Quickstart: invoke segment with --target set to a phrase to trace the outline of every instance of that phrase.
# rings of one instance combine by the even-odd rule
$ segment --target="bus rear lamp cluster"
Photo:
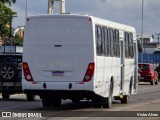
[[[29,67],[28,64],[29,63],[23,62],[23,70],[24,76],[26,80],[32,82],[33,80]]]
[[[83,79],[83,82],[89,82],[91,80],[94,73],[95,65],[95,63],[89,63],[86,73]]]

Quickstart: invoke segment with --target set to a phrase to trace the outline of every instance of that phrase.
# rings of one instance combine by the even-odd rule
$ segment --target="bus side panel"
[[[125,64],[125,73],[124,77],[125,75],[124,80],[124,85],[123,94],[128,95],[129,93],[129,88],[130,90],[129,86],[130,88],[131,77],[133,77],[134,73],[134,60],[132,59],[126,59]]]
[[[119,96],[120,94],[120,77],[121,79],[120,74],[120,69],[119,69],[121,65],[120,64],[120,58],[114,58],[113,63],[112,61],[113,67],[113,71],[112,69],[113,77],[113,82],[114,80],[113,87],[114,87],[113,92],[113,96]]]

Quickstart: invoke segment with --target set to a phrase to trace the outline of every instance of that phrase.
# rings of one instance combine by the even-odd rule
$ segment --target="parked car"
[[[22,88],[22,54],[8,54],[4,53],[6,54],[0,54],[0,93],[1,93],[3,98],[5,99],[9,99],[10,95],[12,94],[19,93],[23,93]],[[33,99],[36,97],[31,94],[26,94],[27,100],[31,101],[35,100]]]
[[[158,85],[158,75],[157,71],[154,70],[154,68],[153,64],[145,63],[140,63],[139,65],[138,63],[139,70],[138,70],[140,75],[139,82],[150,82],[151,85],[155,85],[154,84]]]

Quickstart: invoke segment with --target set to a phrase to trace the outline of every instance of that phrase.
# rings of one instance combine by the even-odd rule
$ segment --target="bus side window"
[[[133,43],[133,34],[131,33],[129,33],[129,55],[132,59],[134,56]]]
[[[129,35],[126,31],[125,33],[125,57],[128,58],[129,58]]]
[[[107,33],[109,33],[107,28],[105,28],[105,40],[106,52],[106,56],[110,56],[110,35]]]
[[[104,29],[106,28],[102,27],[101,29],[102,29],[101,33],[102,31],[102,53],[104,57],[106,54],[105,39],[105,33]]]
[[[116,57],[120,57],[120,52],[119,39],[119,31],[118,30],[114,30],[114,53]]]
[[[105,27],[103,27],[103,43],[104,49],[103,50],[104,56],[108,56],[109,55],[108,51],[109,53],[108,48],[108,43],[107,38],[108,40],[107,28]]]
[[[108,37],[107,38],[108,50],[109,56],[111,56],[111,40],[110,29],[108,27],[107,31]]]
[[[100,26],[96,26],[96,47],[97,55],[101,56],[103,51],[102,37],[102,28]]]
[[[113,37],[113,30],[114,29],[110,28],[108,30],[108,37],[109,35],[108,39],[109,37],[110,47],[110,56],[112,56],[113,58],[114,54],[114,50]]]

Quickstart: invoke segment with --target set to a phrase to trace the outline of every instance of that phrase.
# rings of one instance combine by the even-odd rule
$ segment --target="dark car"
[[[3,98],[5,99],[9,99],[10,95],[12,94],[19,93],[23,93],[22,88],[22,80],[21,82],[22,78],[22,54],[0,54],[0,93],[1,93]],[[27,100],[31,101],[34,100],[34,96],[30,94],[25,95],[27,96]]]
[[[138,64],[139,70],[138,70],[140,75],[139,82],[150,82],[151,86],[152,85],[156,84],[157,86],[158,82],[158,75],[157,71],[154,70],[154,68],[153,64],[145,63],[140,63],[142,64]]]

